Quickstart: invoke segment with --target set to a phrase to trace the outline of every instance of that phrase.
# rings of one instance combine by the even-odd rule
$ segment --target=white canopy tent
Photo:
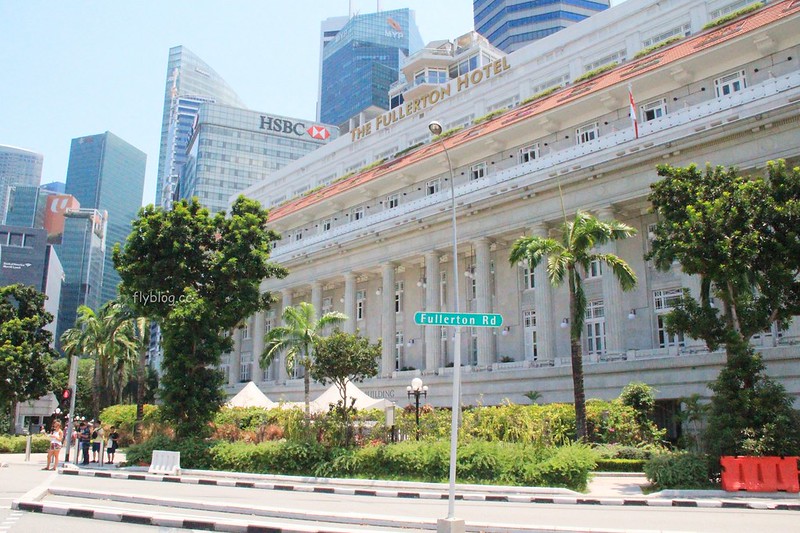
[[[253,381],[249,381],[243,389],[225,404],[229,407],[262,407],[266,409],[270,409],[279,405],[272,401],[265,395],[263,393]]]
[[[354,383],[347,381],[346,388],[347,404],[349,405],[354,397],[355,401],[354,407],[359,410],[366,409],[383,409],[392,403],[385,399],[376,399],[369,396],[361,390],[354,384]],[[338,388],[334,384],[310,403],[311,412],[324,412],[329,410],[331,404],[336,404],[342,399]]]

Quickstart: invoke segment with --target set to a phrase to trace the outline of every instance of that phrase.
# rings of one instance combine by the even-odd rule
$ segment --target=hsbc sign
[[[279,118],[264,115],[260,115],[260,129],[281,133],[293,135],[300,137],[304,136],[306,133],[314,139],[325,140],[330,137],[330,133],[325,127],[318,125],[314,125],[307,127],[305,123],[292,121],[287,119]]]

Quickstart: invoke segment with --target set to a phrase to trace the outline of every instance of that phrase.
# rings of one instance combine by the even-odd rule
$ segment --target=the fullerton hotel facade
[[[649,248],[649,227],[656,222],[647,199],[659,163],[738,166],[745,173],[760,174],[766,161],[782,157],[796,166],[800,152],[800,0],[772,2],[729,23],[703,30],[702,25],[746,3],[631,0],[504,57],[472,33],[451,46],[422,50],[410,58],[403,70],[408,81],[403,102],[244,191],[270,209],[271,226],[283,235],[271,258],[291,270],[284,280],[264,280],[261,289],[278,295],[273,310],[250,318],[234,335],[235,349],[222,360],[232,394],[251,379],[272,399],[300,400],[303,380],[287,375],[283,360],[264,370],[257,366],[265,332],[279,323],[282,308],[308,300],[320,311],[341,311],[350,317],[343,329],[383,341],[379,376],[360,385],[370,396],[406,401],[405,387],[418,375],[429,387],[429,403],[449,406],[454,343],[461,342],[463,403],[525,402],[528,391],[539,392],[541,402],[572,401],[568,329],[560,326],[569,315],[566,287],[552,288],[543,268],[509,263],[510,244],[522,234],[558,236],[563,207],[569,217],[581,209],[637,227],[638,235],[605,247],[631,264],[640,282],[633,291],[623,293],[613,278],[596,264],[585,275],[588,304],[583,342],[587,398],[613,398],[631,380],[653,385],[666,411],[693,392],[709,397],[708,383],[719,373],[725,354],[707,352],[701,341],[666,334],[662,318],[683,290],[697,291],[698,279],[682,274],[679,265],[664,273],[642,258]],[[453,182],[457,212],[460,311],[502,314],[501,328],[462,328],[461,339],[454,339],[453,327],[416,326],[414,312],[454,310],[450,178]],[[768,331],[754,339],[771,373],[795,395],[800,394],[800,330],[796,322],[787,332]],[[460,130],[442,140],[432,139],[427,127],[432,120]],[[674,36],[681,38],[638,58],[636,52]],[[605,65],[616,65],[584,82],[578,76]],[[631,94],[635,100],[638,138],[630,117]],[[455,72],[456,77],[439,85],[437,72]],[[485,121],[477,120],[494,110],[508,110]]]

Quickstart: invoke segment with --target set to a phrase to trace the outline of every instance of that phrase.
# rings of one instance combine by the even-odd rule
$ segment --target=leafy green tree
[[[381,343],[371,344],[369,339],[337,330],[329,336],[318,338],[314,346],[315,358],[311,371],[311,375],[315,380],[324,384],[333,383],[338,389],[341,399],[338,408],[342,418],[342,425],[345,445],[349,445],[350,427],[349,418],[352,402],[348,405],[347,394],[347,384],[351,382],[361,382],[367,378],[374,377],[378,372],[378,360],[381,355]]]
[[[282,320],[285,325],[273,328],[268,332],[265,338],[265,350],[260,356],[260,367],[266,369],[276,357],[285,354],[285,361],[287,372],[292,375],[301,366],[304,370],[304,397],[306,421],[310,420],[310,378],[314,370],[315,358],[314,347],[319,338],[323,336],[323,330],[328,327],[338,325],[347,320],[347,316],[338,312],[330,312],[317,319],[315,307],[310,303],[302,302],[295,306],[286,307],[282,312]]]
[[[652,435],[655,424],[651,421],[655,411],[656,402],[655,395],[655,390],[647,384],[640,382],[631,382],[623,388],[619,398],[622,404],[631,407],[636,413],[636,421],[639,427],[639,431],[642,441],[645,442],[648,435]]]
[[[569,293],[571,361],[576,417],[576,432],[578,440],[584,440],[587,436],[584,379],[581,339],[587,302],[583,286],[583,277],[593,261],[600,261],[610,268],[623,290],[631,290],[636,284],[636,277],[630,266],[615,254],[593,252],[595,248],[610,241],[628,238],[636,233],[635,229],[616,220],[602,221],[588,213],[578,211],[573,221],[564,221],[560,239],[533,236],[521,237],[513,243],[509,260],[513,265],[526,260],[532,270],[547,258],[547,273],[552,285],[558,287],[566,280]]]
[[[658,166],[658,174],[663,178],[653,185],[649,199],[659,217],[652,250],[647,256],[661,269],[667,269],[677,260],[685,273],[700,276],[699,302],[687,294],[667,317],[666,324],[670,332],[682,332],[704,340],[712,351],[723,345],[727,355],[726,366],[711,387],[714,392],[707,434],[708,452],[719,455],[749,453],[797,453],[800,449],[800,424],[791,408],[792,402],[782,387],[768,378],[762,361],[749,344],[750,337],[775,325],[780,329],[785,328],[793,315],[800,314],[800,201],[800,168],[787,169],[783,161],[767,163],[767,178],[740,176],[735,168],[707,167],[704,174],[694,165],[684,167]],[[712,297],[722,304],[715,306]]]
[[[51,346],[52,334],[43,328],[54,319],[44,308],[45,295],[30,286],[17,284],[0,287],[0,403],[10,412],[13,404],[39,398],[52,390],[52,373],[50,364],[58,355]]]
[[[232,349],[232,341],[226,332],[234,328],[246,317],[268,308],[274,296],[260,293],[259,285],[265,278],[286,276],[286,270],[268,261],[271,243],[280,237],[266,227],[268,213],[259,203],[240,196],[234,203],[228,216],[223,211],[213,216],[196,200],[176,202],[169,211],[150,205],[142,209],[124,246],[114,248],[114,263],[121,276],[120,294],[130,300],[136,315],[153,320],[161,326],[164,355],[161,380],[162,415],[173,423],[179,438],[203,432],[224,400],[222,372],[218,369],[221,354]]]

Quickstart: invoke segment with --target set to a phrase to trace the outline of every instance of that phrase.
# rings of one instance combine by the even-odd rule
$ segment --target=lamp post
[[[455,489],[458,427],[459,420],[460,404],[461,326],[455,326],[452,397],[451,440],[450,451],[448,513],[447,518],[439,521],[437,525],[437,531],[464,531],[464,521],[455,518]],[[448,164],[451,198],[453,264],[454,312],[459,314],[459,273],[458,262],[456,212],[453,166],[442,137],[440,143]],[[436,121],[432,121],[429,125],[429,130],[434,136],[439,135],[444,131],[442,125]]]
[[[423,386],[423,383],[421,379],[417,377],[412,380],[411,385],[407,386],[407,393],[409,400],[414,396],[415,402],[416,435],[416,440],[419,441],[420,435],[420,396],[427,397],[428,386]]]

